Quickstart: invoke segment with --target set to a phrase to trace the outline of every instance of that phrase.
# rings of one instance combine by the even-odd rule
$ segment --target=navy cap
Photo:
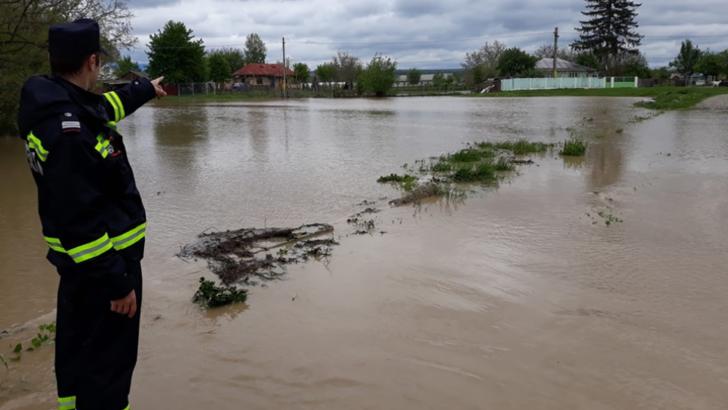
[[[51,57],[85,57],[94,53],[99,52],[107,54],[101,47],[100,42],[100,29],[98,24],[95,20],[89,19],[79,19],[72,22],[53,25],[49,28],[48,42],[49,40],[49,52]]]

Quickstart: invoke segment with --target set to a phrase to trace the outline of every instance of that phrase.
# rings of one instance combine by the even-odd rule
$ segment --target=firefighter
[[[48,36],[51,76],[32,76],[23,86],[18,120],[20,136],[25,142],[26,154],[38,190],[38,207],[44,239],[49,248],[47,258],[56,268],[60,276],[57,303],[55,362],[59,410],[121,410],[130,408],[128,397],[137,355],[142,287],[141,260],[143,256],[147,223],[141,197],[136,185],[122,137],[116,129],[116,124],[151,99],[166,95],[160,85],[161,78],[155,80],[139,79],[117,90],[100,95],[93,92],[98,78],[101,56],[106,54],[100,46],[99,25],[94,20],[81,19],[50,27]]]

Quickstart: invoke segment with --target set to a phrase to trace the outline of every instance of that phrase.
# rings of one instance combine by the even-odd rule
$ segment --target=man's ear
[[[99,67],[100,63],[99,57],[98,54],[94,53],[89,58],[89,62],[88,60],[90,70],[94,72],[94,69]]]

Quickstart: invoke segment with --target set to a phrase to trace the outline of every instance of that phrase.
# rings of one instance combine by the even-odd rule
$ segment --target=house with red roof
[[[251,88],[281,88],[284,72],[284,66],[281,64],[256,64],[249,64],[239,69],[233,73],[234,82],[238,83],[242,83]],[[291,69],[285,68],[287,82],[291,83],[293,79],[294,73]]]

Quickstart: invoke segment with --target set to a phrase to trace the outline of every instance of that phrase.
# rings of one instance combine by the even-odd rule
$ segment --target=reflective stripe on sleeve
[[[125,117],[125,111],[121,100],[116,92],[112,91],[110,92],[104,93],[105,98],[107,99],[114,109],[115,117],[114,121],[117,122]]]
[[[76,409],[76,396],[70,396],[66,397],[59,397],[58,400],[58,409],[61,410],[72,410]]]
[[[41,161],[45,162],[49,153],[43,146],[41,140],[35,136],[31,131],[27,137],[28,147],[34,150]]]
[[[95,149],[99,152],[104,160],[108,155],[109,153],[108,148],[110,144],[109,140],[104,138],[102,133],[101,134],[97,136],[97,144],[95,145]]]
[[[110,238],[107,233],[95,241],[67,250],[64,248],[59,238],[44,236],[45,241],[52,250],[69,255],[76,263],[80,263],[98,256],[106,252],[112,248],[119,251],[128,248],[142,240],[146,235],[146,222],[120,235]]]
[[[109,238],[108,234],[104,234],[102,237],[94,241],[74,248],[67,251],[68,255],[77,263],[80,263],[89,260],[102,254],[113,248],[113,246]]]
[[[118,236],[110,238],[113,245],[114,249],[118,250],[122,250],[127,248],[135,244],[145,237],[146,227],[146,222]]]

